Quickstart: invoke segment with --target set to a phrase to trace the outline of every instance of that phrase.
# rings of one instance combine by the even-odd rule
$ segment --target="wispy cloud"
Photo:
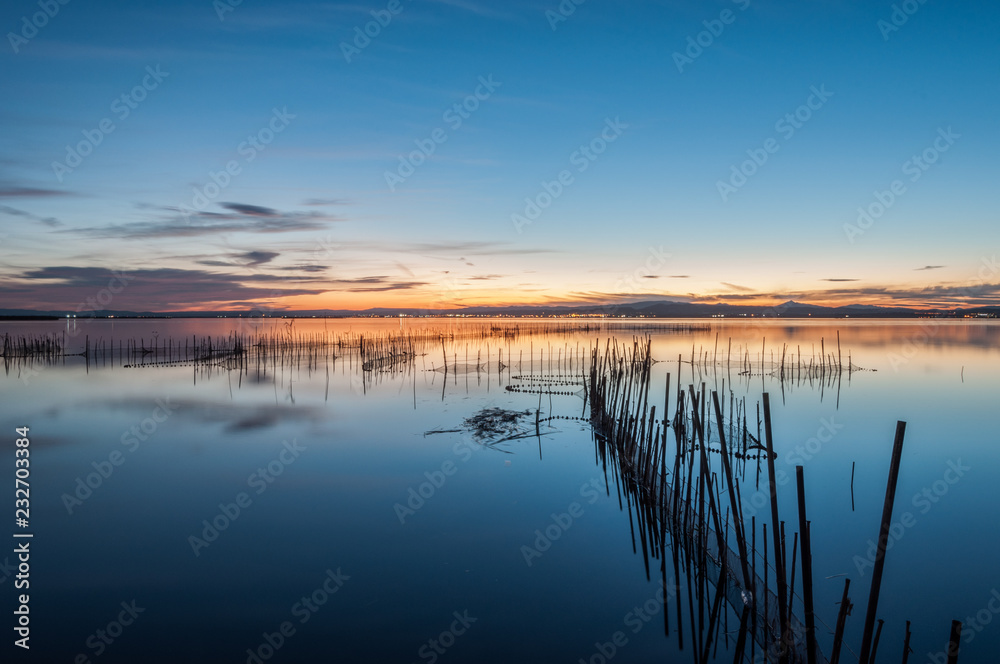
[[[441,260],[466,262],[467,256],[499,256],[560,253],[559,249],[536,247],[526,247],[507,242],[491,241],[449,241],[427,242],[396,242],[388,241],[378,242],[363,240],[351,240],[343,239],[330,246],[330,251],[337,251],[347,255],[356,255],[360,252],[370,251],[384,257],[386,253],[405,254],[409,257],[416,256]],[[303,248],[304,252],[311,251]]]
[[[397,290],[407,290],[427,285],[429,282],[419,281],[397,281],[387,276],[371,276],[349,279],[338,279],[325,282],[330,285],[332,290],[343,290],[349,292],[381,292]],[[332,288],[336,286],[348,286],[341,289]]]
[[[257,267],[270,262],[275,258],[279,256],[279,252],[271,251],[248,251],[248,252],[233,254],[231,260],[208,259],[196,261],[199,264],[208,266],[239,267]]]
[[[224,208],[243,215],[262,217],[274,217],[279,216],[279,212],[272,208],[248,204],[231,202],[223,202],[218,205]]]
[[[947,267],[943,265],[927,265],[919,268],[915,268],[915,271],[924,271],[940,269]]]
[[[303,201],[302,205],[307,206],[314,206],[318,207],[325,206],[339,206],[352,204],[349,199],[341,198],[310,198]]]
[[[455,242],[413,243],[400,245],[404,251],[414,251],[430,255],[437,253],[453,254],[458,253],[463,255],[480,256],[514,255],[552,253],[557,253],[555,249],[514,246],[509,243],[501,242],[477,241]]]
[[[227,212],[201,212],[185,215],[179,208],[158,208],[164,212],[149,220],[103,226],[69,229],[63,232],[79,234],[99,238],[144,239],[167,237],[190,237],[231,233],[285,233],[299,231],[316,231],[326,228],[329,222],[341,221],[341,219],[315,211],[307,212],[283,212],[267,207],[238,203],[225,203],[221,205]]]
[[[427,285],[427,282],[397,282],[380,286],[347,288],[347,292],[381,292],[397,290],[407,290]]]
[[[40,223],[50,227],[57,227],[64,224],[54,217],[43,217],[21,210],[6,206],[0,205],[0,212],[12,216],[26,218]]]
[[[53,197],[76,196],[77,194],[68,191],[42,188],[26,187],[14,187],[10,186],[4,187],[0,186],[0,198],[48,198]]]
[[[650,293],[617,293],[597,291],[578,291],[570,293],[566,296],[559,296],[551,298],[547,304],[558,305],[585,305],[589,304],[600,305],[606,305],[627,304],[639,302],[688,302],[692,298],[682,295]]]
[[[287,271],[299,271],[307,273],[316,273],[323,272],[329,269],[328,266],[311,264],[304,264],[302,265],[276,267],[275,269]]]

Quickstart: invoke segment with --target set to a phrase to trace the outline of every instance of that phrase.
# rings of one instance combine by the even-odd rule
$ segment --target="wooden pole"
[[[870,662],[875,662],[877,654],[877,650],[880,639],[880,637],[884,624],[884,620],[878,619],[878,624],[873,641],[871,656]]]
[[[779,657],[779,664],[785,664],[788,660],[788,652],[786,647],[785,638],[787,634],[787,607],[785,563],[782,554],[782,549],[780,535],[780,524],[777,501],[777,492],[774,459],[771,418],[769,400],[769,393],[762,394],[763,400],[767,462],[769,479],[770,505],[774,554],[774,561],[777,591],[778,609],[782,646]]]
[[[842,357],[840,339],[840,333],[838,329],[837,333],[838,355],[838,372],[842,372]]]
[[[871,589],[869,595],[859,660],[860,664],[868,664],[870,659],[872,639],[877,610],[885,556],[887,547],[892,514],[906,424],[902,421],[898,421],[895,436],[878,542],[876,557],[873,568]]]
[[[812,581],[811,540],[806,514],[803,466],[797,465],[796,469],[799,521],[799,528],[801,535],[801,568],[806,634],[807,660],[809,664],[816,664],[816,647]]]
[[[845,585],[836,624],[834,639],[830,661],[830,664],[838,664],[843,638],[846,620],[851,610],[852,605],[848,595],[850,584],[850,578],[845,579]]]
[[[851,490],[852,508],[852,512],[855,511],[854,488],[853,483],[854,485],[855,467],[855,461],[852,461],[851,483],[850,486]]]
[[[962,622],[953,619],[952,623],[948,649],[948,655],[947,664],[957,664],[958,660],[960,639],[961,639],[962,627]]]

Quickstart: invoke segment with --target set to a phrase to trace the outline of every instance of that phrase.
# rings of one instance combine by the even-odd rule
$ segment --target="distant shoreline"
[[[0,321],[31,321],[54,320],[58,320],[65,319],[65,317],[42,315],[31,315],[19,316],[15,315],[13,316],[0,316]]]
[[[14,315],[0,315],[0,322],[27,322],[77,320],[102,320],[106,321],[123,320],[197,320],[220,319],[247,320],[352,320],[390,319],[431,320],[449,319],[456,320],[496,320],[547,321],[552,320],[590,322],[637,321],[666,321],[687,320],[710,321],[780,320],[795,321],[822,320],[935,320],[972,321],[994,320],[998,317],[996,313],[980,314],[953,314],[902,312],[893,314],[845,314],[819,313],[812,315],[764,315],[750,314],[719,315],[657,316],[628,315],[610,316],[586,315],[559,315],[447,314],[425,315],[394,314],[322,315],[289,313],[264,316],[247,316],[204,313],[154,314],[100,316]]]

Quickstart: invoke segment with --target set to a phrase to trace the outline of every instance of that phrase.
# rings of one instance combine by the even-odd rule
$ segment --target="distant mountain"
[[[803,303],[799,303],[793,300],[789,300],[781,305],[778,305],[779,307],[796,308],[825,309],[826,308],[819,305],[814,305]]]

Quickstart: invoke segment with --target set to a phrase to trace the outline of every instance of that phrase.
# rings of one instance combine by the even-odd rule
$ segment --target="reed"
[[[747,428],[747,404],[730,391],[730,408],[715,390],[711,394],[714,423],[707,415],[706,386],[692,384],[676,393],[671,417],[667,417],[672,375],[667,374],[664,404],[659,416],[648,398],[654,361],[649,339],[633,338],[630,343],[613,340],[591,346],[589,375],[585,379],[597,459],[606,471],[614,470],[614,479],[629,515],[634,550],[642,554],[648,578],[651,558],[664,556],[660,568],[666,585],[666,547],[669,538],[676,579],[686,574],[688,594],[688,627],[685,631],[679,595],[675,631],[681,641],[686,633],[695,645],[695,662],[706,661],[712,647],[716,648],[729,612],[720,609],[726,603],[740,619],[734,662],[760,661],[754,651],[762,651],[767,661],[815,664],[839,661],[847,621],[853,606],[849,597],[850,579],[846,579],[833,634],[832,658],[825,659],[816,641],[818,617],[813,598],[813,537],[807,515],[803,467],[797,466],[798,529],[790,534],[791,551],[786,551],[785,524],[779,516],[770,394],[762,394],[764,441],[761,445],[759,414],[757,436]],[[900,422],[893,451],[890,476],[859,661],[872,664],[884,621],[876,616],[888,526],[901,453],[904,424]],[[763,523],[764,548],[758,552],[755,516],[750,518],[749,533],[743,519],[740,486],[750,472],[759,475],[765,469],[770,497],[770,524]],[[839,338],[837,353],[817,355],[802,372],[837,373],[842,370]],[[794,377],[802,358],[788,359],[786,347],[779,359],[779,375]],[[691,367],[718,356],[718,346],[708,354],[691,348]],[[802,593],[801,606],[805,625],[794,615],[797,581]],[[760,364],[741,351],[744,366]],[[671,433],[675,441],[671,447],[665,441]]]

